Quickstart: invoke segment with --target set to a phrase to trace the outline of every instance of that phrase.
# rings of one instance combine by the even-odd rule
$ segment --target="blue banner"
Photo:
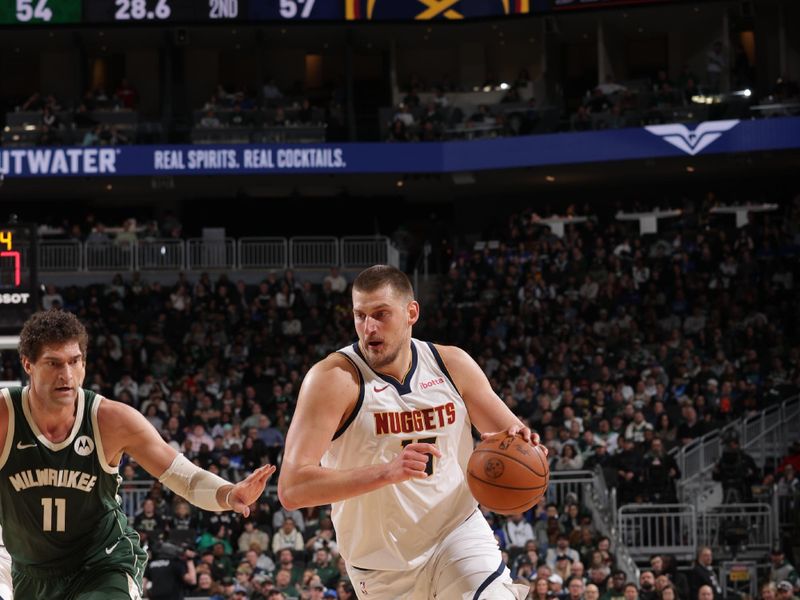
[[[0,173],[13,177],[205,175],[225,175],[315,173],[438,173],[672,157],[794,149],[800,148],[800,117],[788,117],[746,121],[732,120],[703,122],[698,124],[674,124],[625,129],[435,143],[385,143],[221,145],[201,145],[94,147],[41,147],[18,149],[0,149]]]

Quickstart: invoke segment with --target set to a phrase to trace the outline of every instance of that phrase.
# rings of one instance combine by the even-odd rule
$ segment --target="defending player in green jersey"
[[[0,395],[0,523],[12,562],[14,597],[74,600],[127,600],[141,598],[142,574],[147,560],[136,533],[129,527],[116,495],[119,483],[118,466],[123,453],[128,453],[148,472],[178,494],[205,510],[232,510],[248,515],[250,505],[260,497],[275,467],[262,466],[236,486],[196,466],[163,441],[159,434],[139,412],[127,405],[106,399],[81,387],[85,374],[88,334],[72,313],[51,310],[37,313],[27,321],[20,335],[20,357],[31,384],[26,388],[5,388]]]

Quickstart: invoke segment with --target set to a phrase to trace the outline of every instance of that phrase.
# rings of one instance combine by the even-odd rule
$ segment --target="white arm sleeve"
[[[216,498],[218,488],[231,483],[216,475],[198,467],[191,462],[182,454],[178,454],[164,473],[159,477],[159,481],[171,490],[184,498],[192,504],[208,511],[219,511],[230,510],[230,507],[220,505]]]

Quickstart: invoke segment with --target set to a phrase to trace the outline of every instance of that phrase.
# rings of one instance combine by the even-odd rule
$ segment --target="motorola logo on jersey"
[[[433,379],[427,382],[422,382],[420,385],[420,389],[424,390],[434,386],[439,385],[444,383],[444,379],[443,378],[439,378],[437,379]]]
[[[429,408],[411,411],[375,413],[376,435],[383,435],[427,431],[439,429],[445,426],[454,424],[456,419],[456,407],[452,401],[447,404]]]
[[[83,435],[77,438],[74,443],[74,450],[78,455],[83,456],[87,456],[91,454],[94,450],[94,443],[92,439],[88,436]]]

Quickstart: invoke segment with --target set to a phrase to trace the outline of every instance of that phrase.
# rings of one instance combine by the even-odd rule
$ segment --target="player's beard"
[[[391,349],[387,349],[383,355],[377,355],[368,351],[365,354],[368,364],[375,370],[379,370],[393,363],[397,358],[402,347],[402,342]],[[368,343],[365,348],[369,348]]]

